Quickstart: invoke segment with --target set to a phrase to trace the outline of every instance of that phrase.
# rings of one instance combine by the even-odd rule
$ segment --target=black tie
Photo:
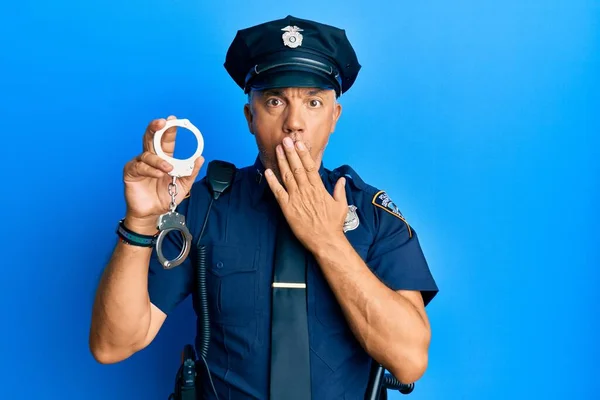
[[[276,243],[274,275],[272,293],[271,364],[270,393],[270,400],[311,400],[311,391],[306,292],[306,256],[304,248],[291,231],[284,217],[281,214]]]

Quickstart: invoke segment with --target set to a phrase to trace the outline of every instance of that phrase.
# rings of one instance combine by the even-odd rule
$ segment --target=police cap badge
[[[283,42],[285,46],[292,48],[296,48],[302,45],[303,36],[300,32],[304,30],[296,26],[287,26],[281,30],[286,31],[282,36]]]

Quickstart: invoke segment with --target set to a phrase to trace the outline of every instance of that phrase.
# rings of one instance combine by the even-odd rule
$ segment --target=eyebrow
[[[284,97],[284,92],[283,90],[275,89],[268,89],[264,91],[260,94],[264,97],[271,96],[275,96]],[[320,89],[316,88],[318,89],[313,89],[308,91],[308,96],[313,96],[325,92],[325,90],[324,89]]]

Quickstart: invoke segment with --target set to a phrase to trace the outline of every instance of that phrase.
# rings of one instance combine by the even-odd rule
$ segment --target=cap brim
[[[249,83],[248,87],[253,90],[258,90],[279,89],[296,87],[307,88],[314,88],[336,90],[336,86],[331,79],[316,72],[298,67],[294,68],[287,67],[269,71],[258,75]]]

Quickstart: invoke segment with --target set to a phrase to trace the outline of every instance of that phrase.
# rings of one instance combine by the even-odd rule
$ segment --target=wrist
[[[346,235],[337,235],[337,234],[321,239],[323,240],[318,240],[311,250],[316,261],[322,260],[324,261],[328,259],[335,258],[341,252],[347,252],[348,246],[352,247],[345,236]]]
[[[141,218],[129,215],[126,215],[123,221],[123,225],[128,229],[136,233],[143,235],[154,235],[158,233],[157,222],[157,217],[143,217]]]

